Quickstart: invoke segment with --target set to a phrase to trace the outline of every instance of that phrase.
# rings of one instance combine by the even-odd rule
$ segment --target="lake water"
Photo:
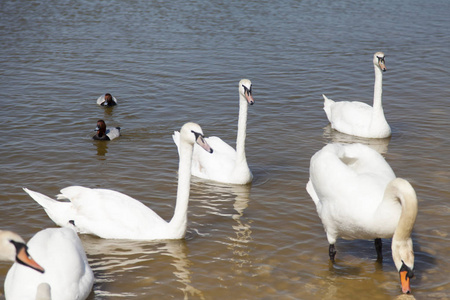
[[[231,186],[198,180],[192,183],[187,236],[181,241],[149,242],[105,240],[87,235],[80,235],[96,279],[90,299],[391,299],[395,298],[442,299],[450,298],[450,221],[450,142],[449,125],[450,2],[446,0],[416,1],[187,1],[4,1],[0,2],[0,174],[1,228],[16,231],[27,240],[40,230],[54,225],[42,208],[20,189],[25,187],[53,196],[62,188],[71,185],[114,189],[140,200],[167,220],[172,217],[176,191],[178,155],[170,134],[188,121],[199,122],[205,134],[218,136],[235,146],[238,109],[238,81],[246,77],[252,81],[255,104],[249,108],[246,148],[248,162],[255,176],[253,184],[248,186]],[[419,212],[412,236],[414,244],[416,277],[412,281],[412,296],[401,296],[398,275],[392,260],[389,240],[384,240],[384,262],[377,264],[373,241],[337,241],[337,264],[329,265],[327,239],[313,202],[305,190],[309,175],[309,160],[314,153],[330,142],[361,142],[378,148],[399,177],[409,179],[419,196]],[[371,55],[377,51],[385,52],[387,70],[383,78],[383,104],[386,117],[394,132],[390,139],[378,140],[357,139],[330,130],[323,108],[322,92],[334,100],[357,100],[372,104],[374,75]],[[108,126],[121,126],[123,135],[110,143],[91,140],[97,120],[103,118]],[[96,106],[96,99],[108,91],[120,101],[113,109]],[[2,283],[11,264],[0,263],[0,279]]]

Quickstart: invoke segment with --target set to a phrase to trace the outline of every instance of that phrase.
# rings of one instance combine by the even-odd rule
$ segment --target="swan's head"
[[[414,269],[414,257],[412,241],[409,237],[409,239],[405,241],[398,241],[392,240],[392,254],[394,262],[399,273],[402,288],[402,292],[407,294],[411,293],[410,283],[410,279],[414,276],[413,267]]]
[[[96,131],[99,136],[101,136],[105,134],[106,130],[106,122],[105,124],[104,120],[98,120],[97,122],[97,126],[94,131]]]
[[[193,146],[196,143],[208,152],[213,154],[213,150],[208,144],[204,138],[203,132],[201,128],[198,124],[191,122],[190,122],[183,125],[180,131],[180,142],[184,142],[189,144]]]
[[[12,261],[29,267],[44,274],[44,269],[32,259],[28,253],[28,248],[25,243],[23,239],[18,235],[10,231],[0,231],[0,259],[3,260]]]
[[[250,80],[246,79],[242,79],[239,83],[239,91],[240,95],[244,96],[248,104],[253,105],[255,102],[252,95],[252,84]]]
[[[373,61],[374,65],[384,72],[385,71],[387,70],[385,64],[385,54],[382,52],[377,52],[374,54]]]
[[[385,197],[393,197],[394,200],[401,202],[402,210],[398,224],[393,236],[391,245],[393,261],[399,273],[403,293],[411,293],[410,284],[410,280],[414,275],[413,271],[414,267],[414,258],[413,243],[411,238],[411,234],[418,212],[418,203],[416,194],[414,189],[407,180],[400,178],[396,178],[389,183],[385,191]]]

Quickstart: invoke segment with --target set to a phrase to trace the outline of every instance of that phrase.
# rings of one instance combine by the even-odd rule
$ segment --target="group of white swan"
[[[360,144],[328,144],[313,155],[310,162],[310,176],[306,189],[316,205],[317,212],[323,224],[329,244],[329,258],[334,263],[336,254],[335,245],[337,238],[351,239],[374,239],[378,260],[382,259],[382,245],[381,238],[392,238],[391,246],[393,260],[399,273],[403,293],[411,293],[410,280],[413,276],[414,260],[413,245],[411,235],[418,211],[418,200],[414,189],[407,180],[396,177],[390,166],[379,153],[367,146]],[[385,118],[382,103],[382,72],[386,71],[384,52],[376,52],[373,57],[375,77],[373,107],[361,102],[335,102],[324,95],[324,109],[332,128],[344,133],[365,138],[385,138],[391,136],[391,129]]]
[[[62,295],[65,284],[73,283],[71,292],[80,296],[67,299],[85,299],[92,289],[93,277],[83,249],[75,231],[110,239],[139,239],[146,240],[183,238],[186,230],[191,175],[210,180],[232,184],[247,184],[252,182],[253,175],[248,166],[245,151],[245,145],[248,105],[254,104],[251,81],[243,78],[239,83],[239,117],[236,150],[217,137],[204,138],[202,128],[196,123],[186,123],[179,132],[174,132],[173,139],[178,148],[179,160],[177,195],[173,218],[167,222],[141,202],[117,191],[73,186],[63,188],[57,198],[70,201],[57,201],[37,192],[24,188],[27,193],[44,208],[49,217],[64,229],[48,229],[40,232],[27,243],[33,255],[43,266],[31,263],[29,269],[16,263],[8,273],[5,285],[7,295],[19,292],[18,286],[22,280],[34,283],[26,290],[30,294],[39,290],[52,295],[53,299],[66,299]],[[403,293],[410,293],[409,279],[413,276],[414,256],[410,235],[417,215],[417,199],[413,188],[405,179],[396,178],[391,168],[380,154],[366,146],[359,144],[348,145],[331,144],[318,151],[310,160],[310,179],[307,185],[307,190],[316,205],[318,214],[322,221],[328,238],[330,259],[334,261],[336,252],[334,245],[338,237],[349,239],[375,239],[378,258],[381,258],[381,238],[392,238],[392,255],[401,278]],[[382,71],[386,71],[384,53],[378,52],[374,55],[375,79],[374,107],[358,102],[335,102],[325,97],[324,109],[333,128],[348,134],[371,138],[380,138],[390,136],[391,130],[385,119],[381,103]],[[77,272],[64,280],[52,275],[57,268],[69,268]],[[44,245],[53,244],[53,240],[59,240],[54,249],[45,250]],[[15,260],[10,248],[5,260]],[[63,262],[59,249],[70,263]],[[6,256],[7,251],[3,246],[1,250]],[[49,255],[59,258],[48,260]],[[25,279],[17,279],[22,273]],[[10,299],[26,299],[19,296]],[[41,274],[30,268],[40,271],[45,273]]]

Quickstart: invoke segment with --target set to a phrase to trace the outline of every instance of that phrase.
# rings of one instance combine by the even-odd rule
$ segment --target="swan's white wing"
[[[369,223],[373,215],[383,198],[385,188],[390,181],[395,178],[394,172],[379,153],[367,146],[359,144],[346,145],[330,144],[321,149],[311,158],[310,171],[310,180],[314,191],[321,205],[321,210],[318,206],[319,217],[321,218],[328,235],[336,237],[337,234],[350,238],[361,233]]]
[[[41,274],[31,269],[17,263],[12,266],[7,275],[5,282],[5,294],[7,299],[34,299],[39,285],[43,282],[49,283],[51,290],[52,299],[86,299],[90,293],[93,285],[94,279],[93,273],[88,263],[82,244],[74,230],[67,228],[53,228],[40,231],[28,242],[29,254],[34,256],[45,269],[45,273]]]
[[[330,107],[331,118],[329,120],[333,128],[344,133],[361,136],[366,134],[368,132],[371,119],[372,119],[373,108],[369,105],[362,102],[357,102],[342,101],[336,102]]]
[[[61,190],[61,195],[72,202],[75,212],[74,220],[75,225],[81,232],[94,234],[100,237],[105,238],[146,239],[157,233],[167,226],[167,222],[160,217],[152,210],[139,201],[119,192],[105,189],[93,189],[77,186],[71,186]]]
[[[62,189],[58,199],[71,200],[68,202],[56,201],[40,193],[24,189],[33,199],[43,206],[51,219],[59,226],[71,226],[72,222],[80,233],[88,233],[96,235],[103,238],[148,239],[159,238],[159,234],[163,233],[167,226],[167,222],[160,217],[153,211],[142,203],[124,194],[115,191],[103,189],[92,189],[79,186],[73,186]]]

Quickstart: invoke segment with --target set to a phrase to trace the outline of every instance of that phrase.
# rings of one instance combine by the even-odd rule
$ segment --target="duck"
[[[252,84],[250,80],[246,79],[242,79],[239,83],[239,112],[238,127],[236,145],[236,150],[221,139],[221,138],[213,136],[205,139],[214,150],[214,154],[210,155],[201,150],[196,144],[194,147],[194,152],[191,172],[193,176],[204,179],[222,183],[243,185],[252,183],[253,175],[248,165],[245,152],[245,145],[247,121],[247,117],[248,105],[253,105],[255,101],[252,95]],[[172,136],[173,140],[177,147],[179,153],[180,149],[179,144],[180,136],[179,132],[175,131]]]
[[[187,212],[190,192],[191,166],[193,149],[195,142],[207,152],[212,153],[213,149],[206,142],[201,128],[198,124],[190,122],[183,125],[180,131],[180,151],[177,194],[174,214],[170,222],[166,221],[143,203],[131,197],[117,191],[106,189],[90,188],[79,186],[72,186],[61,189],[61,194],[56,198],[66,201],[57,201],[37,192],[24,188],[25,192],[29,194],[36,202],[40,204],[53,222],[62,227],[75,226],[77,232],[95,235],[101,238],[112,239],[152,240],[181,239],[185,236],[187,225]]]
[[[356,101],[344,101],[336,102],[328,98],[323,93],[324,103],[324,110],[332,128],[343,133],[365,138],[386,138],[391,136],[391,129],[385,117],[382,105],[382,73],[386,71],[385,60],[385,54],[382,52],[376,52],[373,56],[373,62],[375,73],[374,93],[373,102],[373,107],[365,103]]]
[[[14,262],[23,265],[41,273],[45,272],[44,268],[37,263],[30,255],[28,252],[28,247],[22,237],[16,233],[11,231],[5,230],[0,230],[0,261],[5,261]]]
[[[40,262],[45,269],[45,273],[39,273],[27,268],[20,264],[16,263],[9,269],[6,277],[4,286],[6,298],[11,300],[18,299],[23,300],[32,299],[82,300],[87,298],[91,292],[94,281],[94,274],[90,267],[82,244],[77,234],[73,228],[48,228],[38,232],[29,240],[28,245],[30,253]]]
[[[97,121],[97,126],[95,129],[96,133],[92,138],[95,140],[105,140],[109,141],[114,139],[120,136],[120,127],[115,127],[111,129],[106,129],[106,124],[104,120],[101,119]]]
[[[117,99],[110,94],[111,93],[106,93],[105,95],[101,95],[97,100],[97,104],[101,106],[114,106],[118,104]]]
[[[382,156],[375,150],[365,145],[358,144],[328,144],[313,155],[310,161],[309,178],[306,189],[315,204],[319,216],[324,227],[329,245],[329,255],[331,262],[335,261],[336,250],[335,245],[337,238],[352,240],[357,239],[374,239],[378,262],[382,260],[382,243],[381,238],[392,238],[391,244],[393,261],[399,274],[403,293],[411,293],[410,280],[414,275],[414,253],[411,235],[418,211],[418,203],[417,196],[413,187],[407,180],[397,177],[392,169]]]

